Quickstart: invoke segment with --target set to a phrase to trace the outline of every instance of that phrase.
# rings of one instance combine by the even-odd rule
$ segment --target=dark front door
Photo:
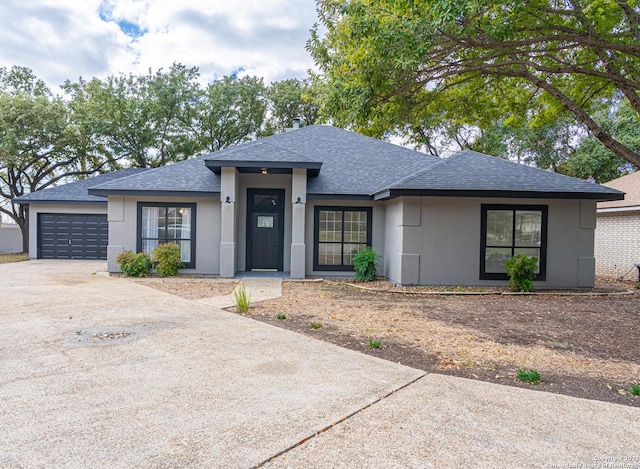
[[[278,189],[248,189],[247,244],[247,270],[264,269],[283,270],[284,232],[284,203],[285,191]]]

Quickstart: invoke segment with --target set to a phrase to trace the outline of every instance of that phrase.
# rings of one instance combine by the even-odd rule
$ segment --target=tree
[[[89,174],[102,170],[100,165],[83,168],[79,161],[83,155],[77,151],[79,144],[79,135],[76,127],[71,120],[65,103],[61,98],[52,96],[43,82],[35,77],[30,69],[22,67],[14,67],[8,71],[5,67],[0,69],[0,196],[9,201],[16,197],[49,187],[66,178]],[[28,207],[20,205],[7,204],[0,207],[0,212],[6,215],[20,226],[23,236],[23,251],[28,252]]]
[[[433,0],[418,2],[407,0],[318,0],[318,14],[327,34],[321,37],[319,25],[314,28],[308,47],[327,81],[321,100],[323,112],[340,124],[353,125],[373,135],[381,135],[391,130],[449,121],[487,128],[500,118],[506,119],[514,112],[532,121],[534,127],[571,115],[608,149],[640,168],[640,154],[610,133],[597,118],[604,102],[618,92],[636,114],[640,113],[640,7],[636,1],[614,0],[510,0],[498,2],[487,0]]]
[[[571,176],[582,178],[589,178],[599,183],[610,181],[627,173],[638,169],[603,145],[600,141],[591,136],[587,136],[582,140],[569,157],[560,171]],[[613,100],[601,113],[599,119],[603,124],[603,128],[626,146],[636,152],[640,154],[640,117],[631,107],[628,102],[622,99],[618,99],[614,96]]]
[[[294,118],[300,118],[300,126],[314,125],[319,118],[319,109],[317,105],[314,101],[316,90],[312,84],[311,79],[307,78],[302,80],[298,79],[289,79],[272,83],[267,90],[266,95],[269,105],[270,116],[261,135],[271,135],[275,133],[280,133],[291,127]]]
[[[156,167],[185,159],[193,155],[199,148],[198,144],[188,136],[188,123],[183,118],[187,106],[196,99],[199,87],[197,81],[199,73],[197,68],[188,68],[183,65],[174,63],[167,72],[160,69],[155,74],[150,71],[147,75],[130,75],[110,76],[103,81],[96,78],[86,81],[81,78],[77,83],[66,82],[63,88],[72,98],[72,102],[79,113],[84,116],[88,125],[85,129],[100,139],[104,149],[110,152],[113,160],[125,160],[127,165],[138,167]]]
[[[247,141],[255,139],[264,122],[266,112],[265,87],[261,79],[254,77],[244,77],[239,79],[235,76],[228,76],[209,84],[205,89],[198,92],[197,99],[189,103],[183,115],[183,121],[187,124],[189,137],[197,143],[199,149],[213,152]]]

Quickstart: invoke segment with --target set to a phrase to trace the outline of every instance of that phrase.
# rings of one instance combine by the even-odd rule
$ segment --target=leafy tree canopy
[[[84,154],[78,150],[81,144],[81,138],[64,101],[60,98],[52,95],[43,82],[35,77],[30,69],[22,67],[13,67],[12,69],[0,68],[0,197],[6,200],[25,194],[49,187],[65,178],[88,174],[101,170],[101,165],[93,165],[89,168],[84,168],[80,161]],[[28,251],[28,239],[26,235],[28,224],[27,207],[5,203],[0,206],[0,212],[8,216],[21,227],[23,234],[23,249]]]
[[[263,125],[266,113],[266,89],[261,78],[249,77],[238,78],[234,76],[227,76],[209,84],[205,89],[199,90],[194,101],[188,104],[184,118],[188,124],[189,134],[201,151],[215,151],[247,141],[255,139]]]
[[[318,11],[324,34],[317,25],[307,46],[323,73],[321,104],[323,114],[332,117],[337,125],[351,125],[370,135],[381,136],[390,130],[430,144],[424,129],[470,125],[488,129],[497,123],[517,128],[526,121],[533,129],[571,118],[579,123],[609,151],[638,167],[640,163],[639,151],[614,134],[602,117],[617,93],[637,119],[640,112],[640,7],[638,0],[510,0],[497,2],[488,0],[318,0]]]
[[[300,126],[313,125],[318,120],[319,114],[319,110],[315,101],[316,97],[316,89],[309,78],[301,80],[299,79],[289,79],[272,83],[267,91],[267,96],[269,103],[269,108],[270,116],[261,135],[269,135],[286,131],[286,129],[291,128],[293,119],[297,118],[300,119]]]

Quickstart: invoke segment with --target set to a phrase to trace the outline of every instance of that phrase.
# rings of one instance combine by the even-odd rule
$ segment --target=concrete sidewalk
[[[243,285],[250,296],[251,303],[277,298],[282,295],[282,279],[278,278],[245,278],[238,281],[236,289]],[[196,300],[199,303],[221,309],[231,307],[235,305],[234,296],[232,292],[230,295],[218,296]]]
[[[100,272],[104,264],[87,262],[33,261],[0,266],[0,467],[492,467],[553,467],[617,463],[640,469],[640,409],[438,375],[432,375],[338,347],[233,314],[197,301],[188,301],[121,278],[112,278]],[[273,285],[263,287],[262,294],[277,292]]]

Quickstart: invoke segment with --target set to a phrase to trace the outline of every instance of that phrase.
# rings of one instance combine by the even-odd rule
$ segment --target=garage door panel
[[[106,215],[82,214],[39,214],[38,223],[38,258],[49,259],[106,259],[108,239],[108,224]]]

